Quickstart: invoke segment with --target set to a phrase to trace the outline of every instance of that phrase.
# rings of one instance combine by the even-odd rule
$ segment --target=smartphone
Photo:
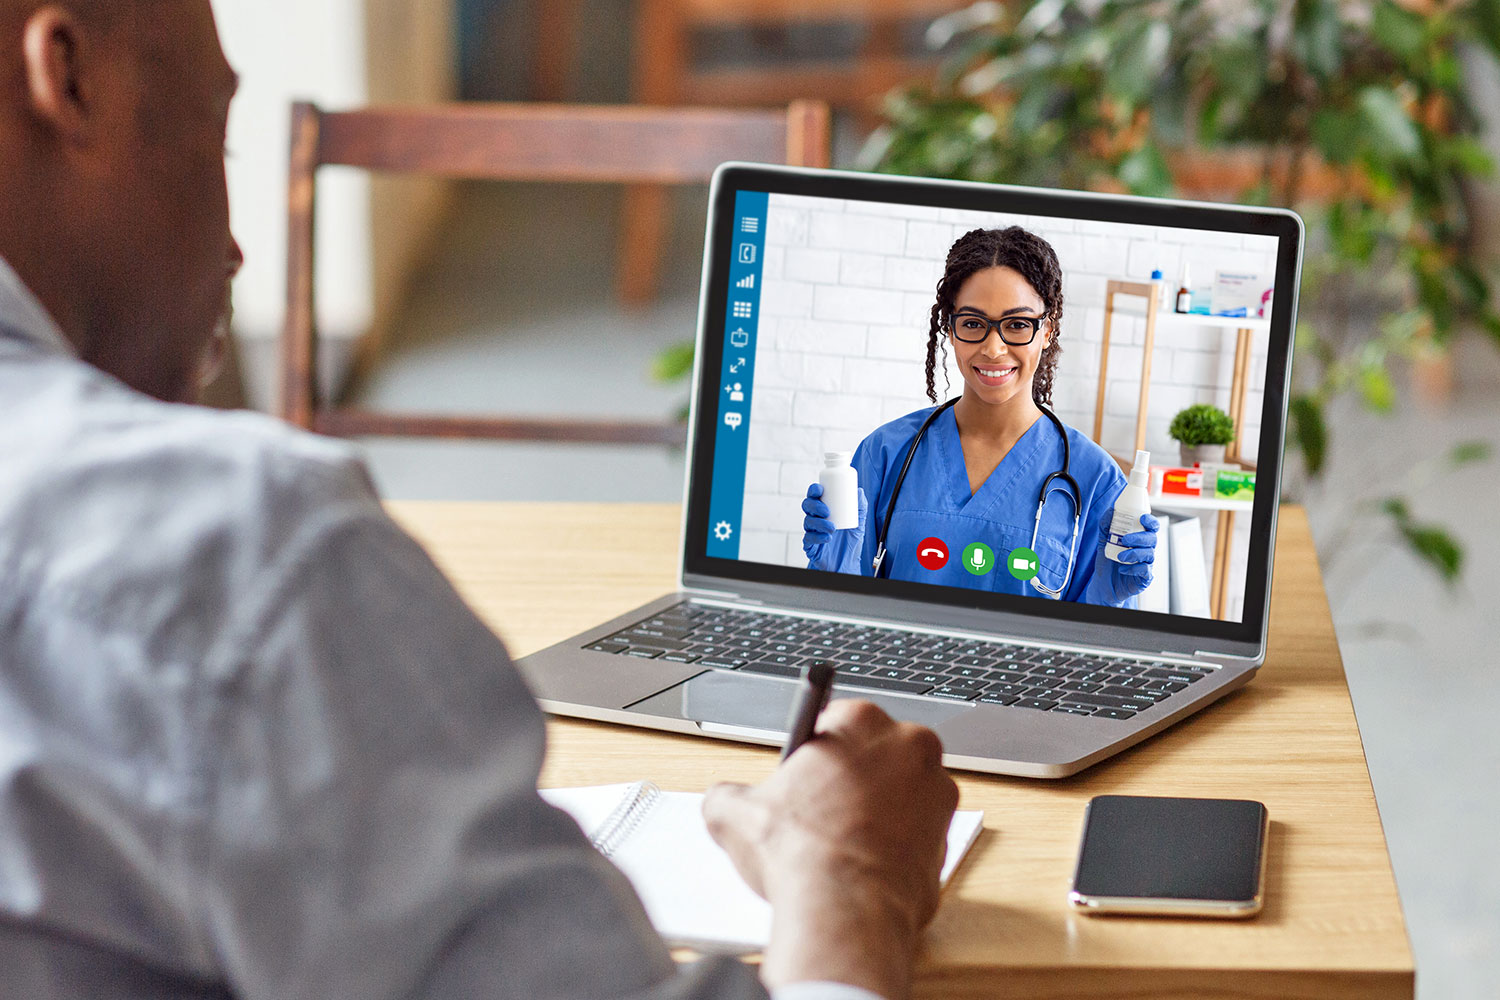
[[[1269,816],[1263,803],[1245,800],[1104,795],[1090,799],[1070,899],[1073,908],[1091,914],[1146,914],[1179,916],[1248,917],[1262,910]]]

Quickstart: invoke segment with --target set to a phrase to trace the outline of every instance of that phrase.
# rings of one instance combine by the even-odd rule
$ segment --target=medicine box
[[[1194,496],[1198,496],[1202,493],[1203,472],[1196,468],[1165,468],[1163,472],[1161,488],[1162,493]]]
[[[1220,469],[1217,474],[1216,485],[1216,494],[1218,498],[1236,500],[1253,500],[1254,496],[1256,474],[1254,472]]]
[[[1259,314],[1263,294],[1267,286],[1259,274],[1234,271],[1216,271],[1211,296],[1211,306],[1213,315],[1228,316],[1253,317]]]

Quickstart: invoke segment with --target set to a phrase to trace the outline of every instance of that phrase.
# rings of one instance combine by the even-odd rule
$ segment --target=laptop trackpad
[[[791,709],[803,684],[800,679],[709,670],[676,686],[625,707],[630,710],[652,715],[782,734],[786,733]],[[833,698],[861,698],[875,703],[894,718],[935,728],[942,722],[972,708],[964,703],[944,703],[929,700],[887,695],[873,690],[835,685]]]

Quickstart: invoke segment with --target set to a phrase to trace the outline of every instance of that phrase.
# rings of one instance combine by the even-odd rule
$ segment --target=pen
[[[812,737],[818,717],[828,701],[836,671],[832,665],[824,660],[812,663],[805,676],[806,685],[802,690],[794,711],[794,718],[781,757],[783,761]]]

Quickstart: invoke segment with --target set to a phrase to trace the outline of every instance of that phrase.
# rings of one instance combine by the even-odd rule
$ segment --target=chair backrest
[[[308,102],[293,105],[288,200],[287,316],[282,345],[281,416],[299,427],[316,427],[313,224],[317,170],[330,165],[461,179],[678,185],[707,182],[721,161],[742,160],[817,167],[829,165],[829,110],[822,103],[799,101],[785,109],[761,110],[467,103],[445,105],[376,107],[329,113]]]

